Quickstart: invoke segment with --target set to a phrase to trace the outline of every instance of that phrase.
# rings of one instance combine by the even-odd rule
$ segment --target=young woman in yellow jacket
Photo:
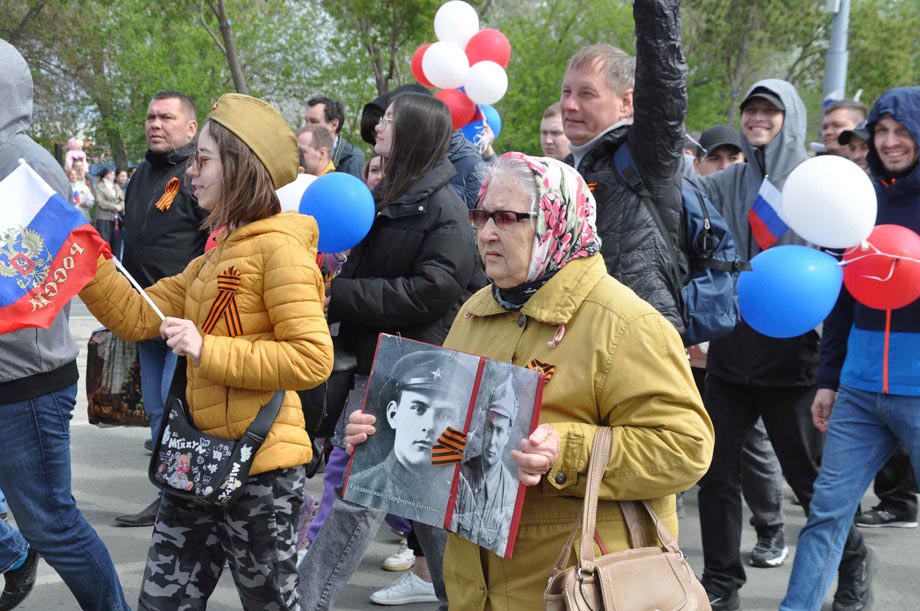
[[[294,391],[316,386],[329,376],[333,358],[332,345],[323,313],[323,284],[316,260],[318,230],[314,219],[294,213],[281,213],[275,189],[294,180],[299,162],[294,134],[278,112],[260,99],[230,93],[218,99],[200,136],[197,153],[186,172],[200,206],[210,211],[208,228],[227,227],[212,250],[192,261],[181,274],[161,280],[146,291],[167,318],[163,322],[110,261],[100,258],[96,278],[81,293],[81,298],[101,322],[123,339],[138,341],[161,335],[176,354],[187,357],[187,402],[196,427],[209,435],[238,440],[276,390]],[[164,494],[156,521],[139,601],[139,609],[204,609],[226,562],[230,562],[244,609],[297,610],[296,527],[305,478],[303,465],[311,459],[311,448],[297,394],[287,391],[276,420],[256,456],[242,496],[231,506],[213,509]],[[221,289],[236,304],[219,313],[217,304]]]

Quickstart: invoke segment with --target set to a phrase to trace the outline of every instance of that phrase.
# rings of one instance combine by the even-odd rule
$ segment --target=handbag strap
[[[599,488],[606,467],[610,457],[612,441],[612,429],[608,427],[597,427],[593,443],[591,458],[589,464],[587,486],[582,509],[582,532],[579,559],[579,565],[583,573],[594,573],[594,540]]]
[[[609,461],[612,443],[612,427],[598,427],[594,439],[591,458],[589,465],[587,486],[581,513],[573,525],[571,532],[556,561],[550,579],[566,569],[578,531],[583,525],[580,549],[579,565],[581,572],[589,574],[594,571],[594,540],[599,488],[606,466]],[[631,548],[640,548],[648,546],[645,533],[638,516],[637,501],[618,501],[626,525]],[[680,552],[678,545],[670,532],[648,503],[643,500],[641,504],[655,526],[657,536],[663,546],[672,552]]]
[[[280,410],[285,394],[285,390],[277,390],[270,401],[261,407],[255,418],[246,431],[244,435],[261,446],[265,439]],[[179,357],[177,361],[169,391],[169,395],[182,399],[180,403],[186,411],[189,421],[192,422],[191,415],[185,405],[185,390],[187,386],[187,362],[185,357]]]

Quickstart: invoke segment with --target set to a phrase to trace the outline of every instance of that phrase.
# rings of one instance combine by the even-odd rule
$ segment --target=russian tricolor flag
[[[78,210],[55,191],[28,165],[21,161],[19,167],[0,182],[0,200],[3,204],[3,214],[0,218],[0,334],[28,327],[49,328],[59,312],[95,275],[98,255],[104,253],[111,258],[110,248]]]
[[[765,177],[762,183],[757,196],[748,215],[748,219],[752,230],[752,234],[762,250],[766,250],[775,244],[789,228],[781,216],[782,206],[782,196],[780,191]]]

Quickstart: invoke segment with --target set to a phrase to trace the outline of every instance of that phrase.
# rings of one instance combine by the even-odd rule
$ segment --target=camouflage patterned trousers
[[[263,473],[250,477],[241,496],[231,507],[212,508],[164,494],[155,524],[139,601],[139,611],[191,611],[204,610],[221,574],[225,562],[229,564],[244,610],[249,611],[300,611],[297,589],[296,552],[296,531],[300,506],[304,497],[305,472],[303,466]]]

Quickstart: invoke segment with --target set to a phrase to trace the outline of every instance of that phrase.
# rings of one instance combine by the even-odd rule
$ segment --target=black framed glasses
[[[469,210],[469,218],[471,223],[477,230],[481,230],[485,226],[489,219],[492,219],[496,226],[500,229],[506,230],[512,228],[519,222],[525,219],[532,219],[537,217],[537,212],[527,212],[527,213],[504,210],[497,210],[491,212],[478,208]]]

